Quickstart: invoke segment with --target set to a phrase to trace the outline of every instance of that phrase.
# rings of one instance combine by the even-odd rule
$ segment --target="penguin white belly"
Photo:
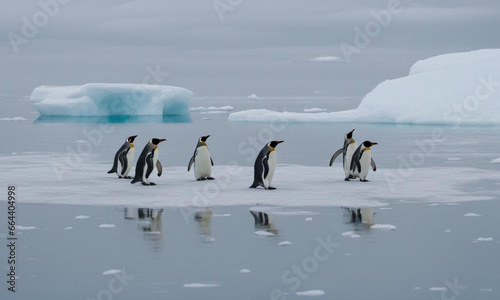
[[[276,163],[276,151],[271,151],[269,155],[268,162],[269,170],[268,174],[266,178],[264,178],[264,182],[265,188],[269,188],[270,185],[274,174]]]
[[[360,171],[359,174],[360,179],[365,180],[371,166],[371,150],[365,150],[360,160],[361,169],[361,173]]]
[[[132,145],[127,154],[127,169],[125,171],[124,176],[128,176],[129,173],[132,168],[134,156],[135,154],[135,150],[133,146]]]
[[[348,178],[351,174],[350,168],[352,159],[352,157],[357,147],[356,143],[352,143],[348,145],[344,162],[344,166],[345,178]]]
[[[202,146],[197,148],[194,165],[194,175],[196,179],[210,177],[211,175],[211,170],[212,168],[210,154],[208,149],[206,146]]]

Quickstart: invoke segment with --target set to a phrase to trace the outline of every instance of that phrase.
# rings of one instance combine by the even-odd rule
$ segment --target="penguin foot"
[[[205,179],[210,180],[214,180],[216,179],[212,177],[208,177]]]
[[[364,179],[360,179],[361,182],[369,182],[369,180]]]
[[[144,185],[147,186],[148,184],[149,186],[149,184],[145,182],[141,182],[143,186]]]
[[[150,182],[149,185],[153,186],[157,185],[153,182]]]
[[[346,181],[350,181],[350,179],[348,178],[343,179]]]
[[[274,190],[277,188],[273,187],[271,187],[271,186],[266,189],[270,190]]]
[[[122,178],[128,179],[132,179],[132,177],[130,176],[126,176]]]

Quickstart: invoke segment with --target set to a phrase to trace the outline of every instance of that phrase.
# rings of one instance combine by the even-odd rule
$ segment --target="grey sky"
[[[401,1],[401,12],[391,15],[391,21],[371,38],[367,46],[351,56],[351,61],[317,62],[310,59],[320,56],[335,56],[345,59],[339,44],[344,43],[354,45],[355,26],[363,30],[367,23],[375,21],[371,11],[387,10],[389,0],[341,1],[323,0],[169,0],[128,1],[74,0],[59,7],[58,13],[48,19],[47,25],[39,28],[37,34],[26,43],[18,45],[19,53],[15,53],[7,35],[11,32],[22,37],[23,17],[31,20],[41,9],[37,1],[4,0],[0,12],[0,62],[2,77],[0,84],[0,94],[28,95],[38,84],[65,85],[92,82],[117,82],[140,83],[148,73],[145,67],[159,65],[161,70],[170,74],[161,84],[177,85],[193,90],[196,96],[259,95],[302,96],[314,96],[316,91],[326,91],[328,96],[365,95],[380,81],[405,75],[413,62],[430,56],[452,52],[499,47],[500,5],[498,1]],[[222,22],[214,6],[215,1],[237,4],[224,14]],[[38,0],[48,2],[57,0]]]

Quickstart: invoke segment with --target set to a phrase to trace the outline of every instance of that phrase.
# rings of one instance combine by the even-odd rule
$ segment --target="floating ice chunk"
[[[309,222],[313,220],[313,218],[312,217],[308,217],[304,219],[306,220],[305,221]]]
[[[23,121],[27,120],[26,118],[22,117],[2,117],[4,118],[0,118],[0,121]]]
[[[318,108],[310,108],[306,109],[303,109],[304,113],[313,113],[326,112],[327,110],[328,109]]]
[[[296,295],[301,296],[320,296],[325,295],[325,292],[321,290],[308,290],[310,291],[296,292]]]
[[[99,228],[114,228],[117,227],[113,224],[101,224],[100,223]]]
[[[476,213],[468,213],[464,214],[464,217],[481,217],[481,215]]]
[[[493,292],[493,289],[491,288],[482,288],[478,291],[483,292]]]
[[[356,233],[353,231],[346,231],[348,232],[343,232],[342,235],[344,237],[349,237],[353,235],[354,234]]]
[[[494,240],[492,237],[480,237],[476,239],[476,242],[490,242]]]
[[[421,290],[421,287],[417,286],[413,288],[415,289],[413,290]]]
[[[319,56],[317,57],[312,58],[309,60],[316,62],[334,62],[341,61],[341,59],[340,57],[332,56]]]
[[[243,273],[251,273],[251,270],[247,269],[241,269],[240,272]]]
[[[188,288],[203,288],[218,287],[218,284],[214,284],[200,283],[191,283],[189,284],[184,284],[183,287]]]
[[[232,215],[228,213],[224,214],[215,214],[211,216],[213,217],[229,217]]]
[[[89,219],[90,217],[91,216],[82,215],[78,215],[80,216],[76,216],[75,219]]]
[[[260,98],[255,94],[252,94],[248,96],[247,99],[250,100],[256,100]]]
[[[357,234],[353,234],[349,236],[352,238],[361,238],[361,236]]]
[[[266,231],[255,231],[254,234],[261,236],[271,236],[275,235],[274,233]]]
[[[433,287],[429,288],[429,291],[447,291],[447,288],[445,287]]]
[[[370,227],[371,229],[386,230],[395,230],[398,228],[394,225],[388,224],[375,224]]]
[[[489,162],[491,163],[500,163],[500,157],[495,159],[494,159]]]
[[[71,230],[74,228],[72,227],[66,227],[62,230]]]
[[[15,229],[18,230],[33,230],[37,229],[37,227],[31,226],[27,226],[15,225]]]
[[[466,111],[468,117],[460,119],[461,124],[500,124],[500,89],[493,88],[496,78],[500,78],[500,49],[487,49],[469,52],[440,55],[416,62],[411,68],[408,76],[385,81],[377,85],[371,92],[366,95],[356,109],[336,112],[311,114],[305,113],[277,112],[263,109],[242,111],[231,114],[228,119],[232,121],[252,121],[267,122],[281,120],[289,122],[369,122],[392,123],[437,124],[456,124],[458,116],[449,109],[458,106],[469,106],[478,99],[474,97],[475,91],[480,90],[484,91],[480,105]]]
[[[111,275],[118,274],[122,272],[123,271],[115,269],[111,269],[106,271],[105,271],[101,274],[104,275]]]
[[[186,89],[177,87],[157,85],[133,84],[122,84],[91,83],[78,86],[39,86],[31,93],[31,100],[42,116],[71,116],[75,117],[84,116],[117,116],[160,115],[188,115],[189,111],[190,103],[193,93]]]
[[[443,231],[447,233],[451,232],[451,230],[450,229],[446,229],[446,230]]]
[[[292,245],[292,242],[288,241],[285,241],[281,242],[277,245],[280,246],[285,246]]]

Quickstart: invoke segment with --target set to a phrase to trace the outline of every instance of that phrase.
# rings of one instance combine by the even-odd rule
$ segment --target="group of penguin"
[[[343,164],[345,175],[345,181],[358,178],[365,183],[366,179],[370,166],[376,171],[376,167],[375,163],[371,157],[371,146],[378,144],[367,140],[358,147],[352,136],[353,136],[354,129],[345,135],[343,147],[334,153],[330,161],[330,167],[341,152],[343,155]],[[270,185],[275,171],[276,163],[276,149],[277,145],[285,141],[271,141],[264,146],[257,157],[254,166],[254,181],[250,188],[256,188],[260,186],[268,190],[276,189]],[[150,181],[149,178],[156,166],[158,176],[162,175],[162,166],[158,158],[158,145],[167,139],[152,138],[145,146],[140,155],[136,164],[135,175],[131,182],[132,184],[140,182],[144,185],[157,185]],[[195,179],[199,181],[208,180],[215,180],[211,175],[212,171],[213,162],[206,142],[210,135],[206,135],[199,138],[194,152],[188,164],[188,173],[193,166]],[[133,178],[128,175],[132,167],[135,152],[134,141],[137,135],[127,137],[125,142],[118,150],[115,155],[113,165],[108,174],[116,173],[118,178],[129,179]]]

